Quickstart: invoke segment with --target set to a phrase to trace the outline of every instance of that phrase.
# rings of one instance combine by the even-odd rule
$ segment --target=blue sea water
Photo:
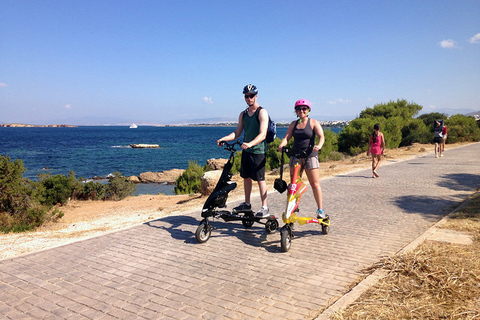
[[[77,177],[89,178],[98,177],[105,177],[118,170],[123,176],[138,175],[143,172],[159,172],[176,168],[181,169],[186,169],[190,161],[194,161],[203,166],[209,158],[227,158],[229,153],[216,145],[216,140],[232,132],[235,127],[162,127],[140,126],[135,129],[117,126],[106,126],[96,127],[83,126],[72,128],[20,128],[0,127],[0,155],[22,160],[26,170],[24,174],[26,178],[35,179],[39,173],[63,174],[67,175],[71,169]],[[155,194],[159,192],[171,194],[174,186],[149,184],[137,186],[137,194]],[[131,148],[129,144],[159,144],[161,148],[149,149],[143,149]],[[280,126],[277,130],[277,136],[282,138],[288,129]]]

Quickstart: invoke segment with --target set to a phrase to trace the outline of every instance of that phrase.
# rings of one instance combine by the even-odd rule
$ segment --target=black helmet
[[[254,95],[258,94],[258,90],[256,86],[251,84],[247,85],[243,88],[243,94],[256,94]]]

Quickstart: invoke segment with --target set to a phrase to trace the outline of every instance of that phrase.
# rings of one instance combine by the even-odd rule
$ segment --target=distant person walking
[[[301,99],[296,102],[294,107],[298,120],[291,122],[285,136],[278,147],[278,151],[281,152],[283,147],[286,146],[293,136],[294,140],[293,149],[307,152],[309,157],[302,159],[298,159],[305,170],[308,179],[312,189],[317,206],[317,218],[326,220],[327,216],[323,209],[323,199],[322,190],[319,181],[319,164],[318,153],[322,147],[325,141],[323,129],[318,121],[314,119],[310,119],[308,116],[311,110],[311,105],[309,101],[305,99]],[[290,160],[290,175],[293,176],[294,172],[294,166],[296,158],[292,156]],[[315,145],[315,137],[319,136],[319,142]],[[303,170],[299,173],[302,174]]]
[[[440,156],[443,156],[445,145],[447,137],[447,127],[448,126],[444,125],[442,131],[443,138],[442,147],[442,155]]]
[[[378,178],[379,176],[377,170],[382,160],[382,156],[384,152],[385,146],[385,142],[383,133],[379,131],[380,129],[380,124],[374,124],[374,130],[370,136],[368,144],[367,157],[371,154],[372,158],[372,168],[373,178]]]
[[[253,181],[257,181],[259,188],[262,205],[256,216],[264,218],[269,216],[269,210],[267,204],[267,185],[265,179],[265,174],[266,154],[267,146],[265,141],[268,127],[268,121],[269,117],[267,111],[258,105],[257,100],[258,88],[250,83],[243,90],[244,97],[248,107],[240,113],[238,120],[238,124],[234,132],[217,140],[217,145],[221,146],[221,141],[231,141],[240,137],[245,130],[244,140],[241,146],[243,150],[241,160],[240,176],[244,179],[244,187],[245,201],[241,204],[233,209],[234,213],[249,211],[251,210],[251,194]]]
[[[441,122],[439,120],[435,120],[434,125],[434,141],[433,141],[435,145],[435,158],[442,157],[442,145],[444,141],[443,138],[443,133],[442,135],[443,130]]]

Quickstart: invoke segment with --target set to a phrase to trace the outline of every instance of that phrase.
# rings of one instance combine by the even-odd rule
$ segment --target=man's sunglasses
[[[255,94],[247,94],[246,93],[245,98],[250,98],[251,99],[255,97],[257,95]]]
[[[296,107],[295,110],[298,111],[308,111],[309,109],[308,107],[304,106],[302,107]]]

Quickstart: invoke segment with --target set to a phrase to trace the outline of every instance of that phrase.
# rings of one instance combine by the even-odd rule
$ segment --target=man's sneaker
[[[251,204],[248,204],[244,202],[238,206],[233,208],[233,212],[235,213],[238,212],[251,211]]]
[[[317,212],[317,219],[325,219],[329,217],[324,213],[323,209],[318,209]]]
[[[264,218],[269,217],[269,211],[268,207],[266,207],[262,206],[260,210],[257,212],[256,217],[260,218]]]

